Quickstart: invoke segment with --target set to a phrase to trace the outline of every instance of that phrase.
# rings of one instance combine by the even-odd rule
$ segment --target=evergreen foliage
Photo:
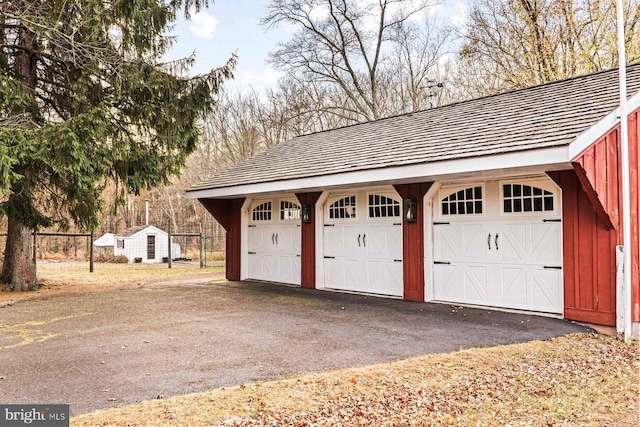
[[[190,78],[185,76],[194,58],[164,64],[161,57],[171,45],[172,38],[166,35],[177,13],[208,6],[208,0],[174,0],[166,3],[160,0],[23,0],[0,3],[0,190],[4,196],[1,205],[2,212],[32,230],[58,223],[63,229],[71,220],[84,229],[94,229],[103,204],[102,191],[109,179],[117,184],[120,196],[167,183],[170,176],[179,173],[189,155],[196,147],[199,119],[214,107],[214,97],[224,80],[231,77],[236,58],[205,75]]]

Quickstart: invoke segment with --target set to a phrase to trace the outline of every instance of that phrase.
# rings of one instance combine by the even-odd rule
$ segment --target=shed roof
[[[341,173],[485,156],[568,145],[584,132],[616,108],[619,103],[618,69],[615,69],[426,110],[297,137],[253,157],[193,186],[189,191],[216,189],[241,185],[275,182],[302,178],[326,176]],[[629,95],[640,91],[640,63],[627,67],[627,85]]]
[[[114,246],[114,234],[112,233],[106,233],[94,241],[93,244],[94,246],[103,247],[110,246]]]
[[[166,232],[158,228],[151,225],[142,225],[138,226],[133,226],[116,235],[116,237],[131,237],[140,232],[149,228],[154,229],[152,230],[156,231],[167,234],[166,233]]]

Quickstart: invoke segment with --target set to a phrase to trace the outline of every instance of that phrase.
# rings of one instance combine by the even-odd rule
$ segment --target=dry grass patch
[[[219,267],[200,269],[198,265],[186,263],[175,263],[170,270],[166,264],[129,264],[95,263],[93,273],[89,273],[89,263],[80,261],[59,262],[39,261],[37,270],[38,280],[41,285],[37,290],[30,292],[11,292],[5,289],[0,289],[0,302],[48,298],[60,295],[82,294],[131,288],[185,283],[199,280],[204,281],[218,279],[224,277],[224,267]]]
[[[637,345],[628,345],[609,337],[581,333],[550,340],[490,348],[466,350],[449,354],[423,356],[390,363],[308,375],[297,378],[243,386],[157,400],[76,416],[71,421],[72,426],[344,426],[366,425],[387,426],[508,426],[639,426],[640,350]]]

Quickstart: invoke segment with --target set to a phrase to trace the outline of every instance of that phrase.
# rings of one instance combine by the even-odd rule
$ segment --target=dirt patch
[[[492,348],[464,350],[455,353],[417,357],[395,362],[309,375],[291,379],[219,389],[209,392],[149,401],[74,417],[70,423],[74,426],[271,426],[377,425],[382,426],[411,425],[431,425],[458,426],[473,425],[496,426],[507,425],[624,426],[639,425],[640,348],[613,339],[589,333],[580,333],[554,339]]]
[[[0,290],[0,307],[9,306],[18,301],[45,299],[65,295],[77,295],[145,287],[201,283],[224,278],[224,264],[219,262],[213,267],[202,269],[195,263],[175,262],[170,270],[166,264],[129,264],[95,263],[93,273],[89,273],[89,263],[78,261],[39,261],[37,268],[38,280],[40,284],[37,290],[29,292],[15,292],[9,291],[7,286],[3,286]]]

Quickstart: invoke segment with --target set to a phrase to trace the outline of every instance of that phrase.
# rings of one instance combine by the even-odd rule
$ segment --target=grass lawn
[[[172,283],[178,284],[196,279],[205,280],[219,280],[224,278],[224,262],[216,262],[213,267],[200,269],[198,263],[174,262],[170,270],[166,264],[136,264],[94,263],[94,273],[89,273],[89,263],[81,261],[38,261],[37,268],[37,277],[40,285],[37,290],[30,292],[12,292],[0,288],[0,303],[32,299],[40,299],[63,295],[108,291],[119,289],[165,285]]]
[[[172,397],[76,416],[70,421],[73,426],[415,426],[640,426],[640,349],[637,344],[627,345],[613,338],[583,332],[551,340],[489,348],[465,350],[455,353],[418,357],[389,363],[307,375],[298,378],[219,389],[204,393]]]

